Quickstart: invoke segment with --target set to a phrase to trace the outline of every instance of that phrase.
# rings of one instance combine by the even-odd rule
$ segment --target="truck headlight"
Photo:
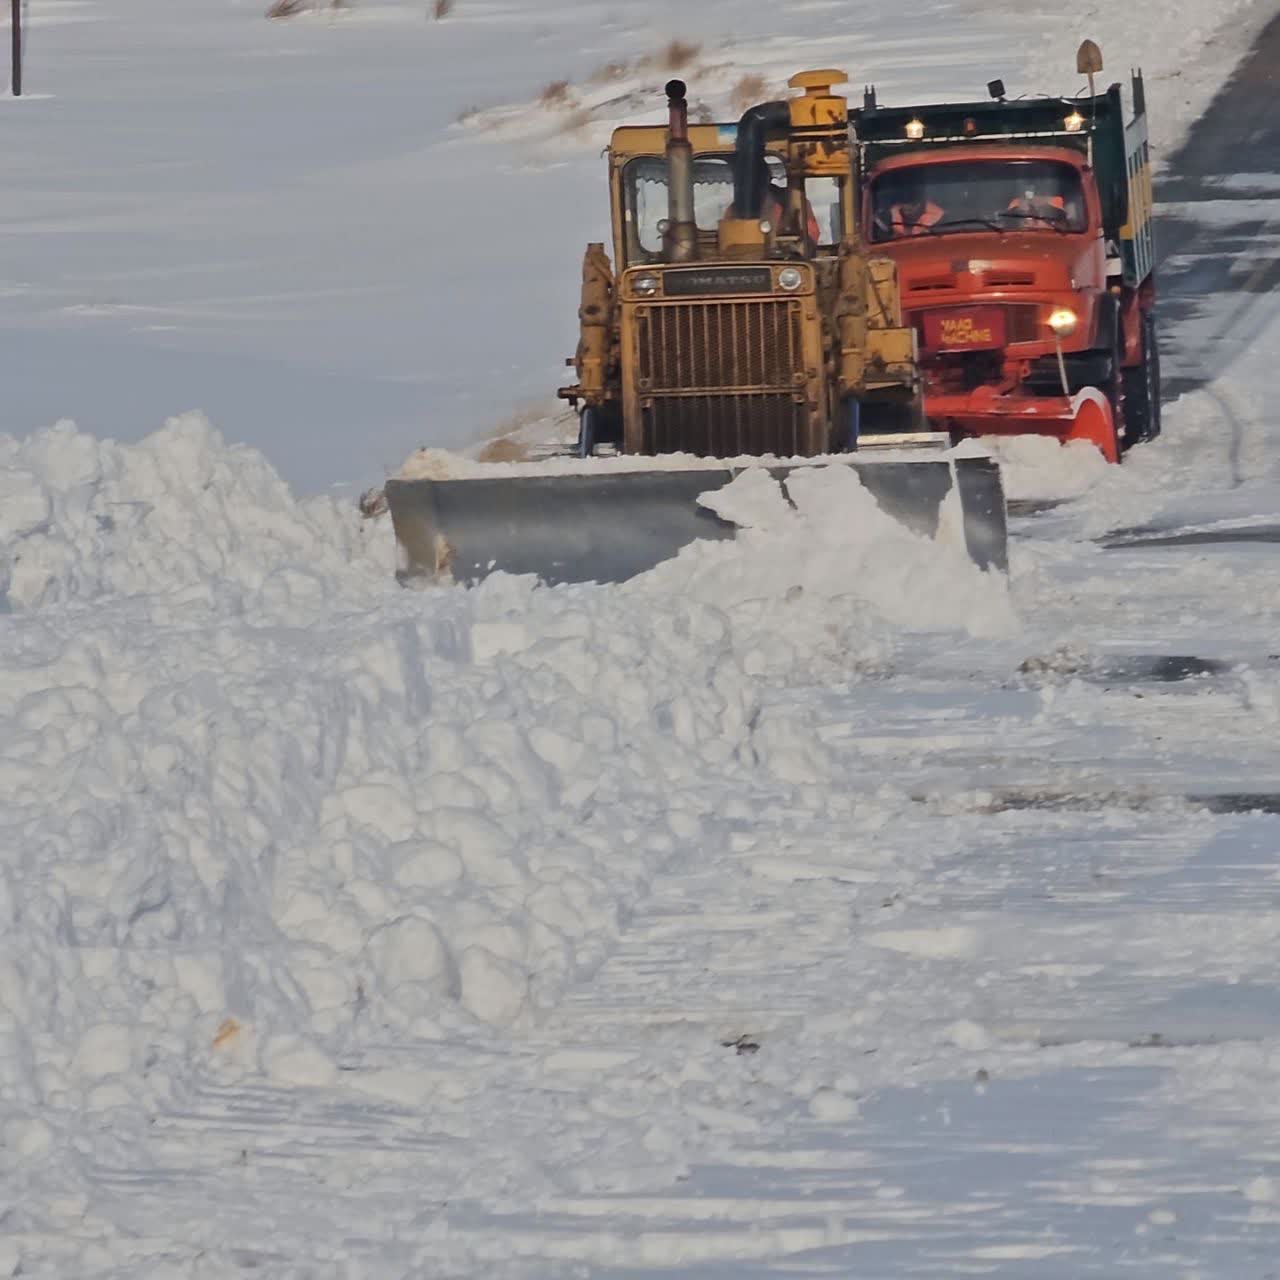
[[[1047,323],[1051,330],[1059,337],[1066,337],[1075,332],[1078,324],[1078,318],[1075,312],[1067,308],[1058,308],[1051,313]]]
[[[804,277],[800,270],[794,267],[784,267],[779,272],[777,278],[778,287],[786,291],[793,291],[799,289],[803,283]]]
[[[657,277],[651,274],[644,274],[633,279],[632,288],[637,295],[648,297],[657,293],[659,285]]]

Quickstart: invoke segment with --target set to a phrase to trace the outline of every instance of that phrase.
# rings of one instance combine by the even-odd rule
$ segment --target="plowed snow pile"
[[[199,413],[177,418],[136,446],[125,446],[88,435],[65,422],[23,441],[0,436],[0,604],[21,609],[103,595],[192,593],[209,604],[219,592],[225,606],[230,592],[244,609],[284,596],[317,597],[327,593],[322,583],[361,554],[358,520],[329,500],[292,501],[285,485],[258,451],[248,447],[227,447]]]
[[[786,791],[827,784],[829,767],[801,724],[758,715],[767,682],[854,677],[891,661],[898,627],[974,630],[1013,626],[1003,581],[981,574],[945,539],[934,546],[884,519],[847,468],[816,471],[795,512],[759,472],[715,497],[747,530],[739,543],[701,547],[625,587],[538,589],[531,580],[496,577],[477,590],[400,591],[390,579],[390,528],[359,523],[327,501],[296,502],[257,452],[227,445],[200,418],[184,418],[134,447],[96,441],[64,424],[25,441],[0,440],[6,496],[0,554],[10,615],[0,636],[0,835],[8,852],[0,868],[5,1146],[9,1173],[30,1180],[99,1111],[122,1133],[197,1073],[258,1073],[301,1084],[332,1082],[344,1055],[392,1030],[402,1038],[525,1024],[553,1002],[566,980],[599,964],[627,907],[659,867],[706,857],[743,813],[744,778]]]

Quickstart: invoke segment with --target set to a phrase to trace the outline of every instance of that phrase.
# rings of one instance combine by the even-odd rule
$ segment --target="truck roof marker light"
[[[963,129],[966,136],[973,136],[977,134],[978,130],[977,122],[974,118],[970,117],[964,120]]]
[[[922,140],[925,134],[925,127],[923,122],[918,118],[914,118],[909,121],[905,127],[905,132],[908,139],[915,141]]]
[[[1082,131],[1085,124],[1085,119],[1078,110],[1073,110],[1070,114],[1066,116],[1063,123],[1066,131],[1074,133]]]

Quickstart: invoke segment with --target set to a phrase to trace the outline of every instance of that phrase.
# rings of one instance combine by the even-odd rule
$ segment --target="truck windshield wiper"
[[[1008,230],[991,219],[980,217],[965,217],[945,220],[930,225],[925,229],[931,234],[937,233],[940,229],[967,225],[971,226],[976,225],[983,226],[998,232],[1002,232]]]
[[[1001,217],[1034,220],[1044,223],[1046,227],[1060,234],[1070,234],[1070,229],[1066,222],[1065,214],[1062,219],[1054,219],[1043,214],[1024,210],[1005,210],[1000,215]]]

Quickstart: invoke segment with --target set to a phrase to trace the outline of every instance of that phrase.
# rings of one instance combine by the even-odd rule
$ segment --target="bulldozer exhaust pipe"
[[[766,190],[769,183],[766,161],[766,143],[770,134],[785,132],[790,126],[790,104],[785,101],[774,101],[753,106],[743,114],[738,125],[733,164],[734,188],[734,215],[740,219],[759,219],[762,215]]]
[[[697,230],[694,209],[694,164],[692,148],[688,136],[688,112],[685,82],[673,79],[666,86],[669,111],[669,122],[666,155],[668,171],[668,226],[664,241],[664,260],[671,262],[687,262],[698,258]]]

